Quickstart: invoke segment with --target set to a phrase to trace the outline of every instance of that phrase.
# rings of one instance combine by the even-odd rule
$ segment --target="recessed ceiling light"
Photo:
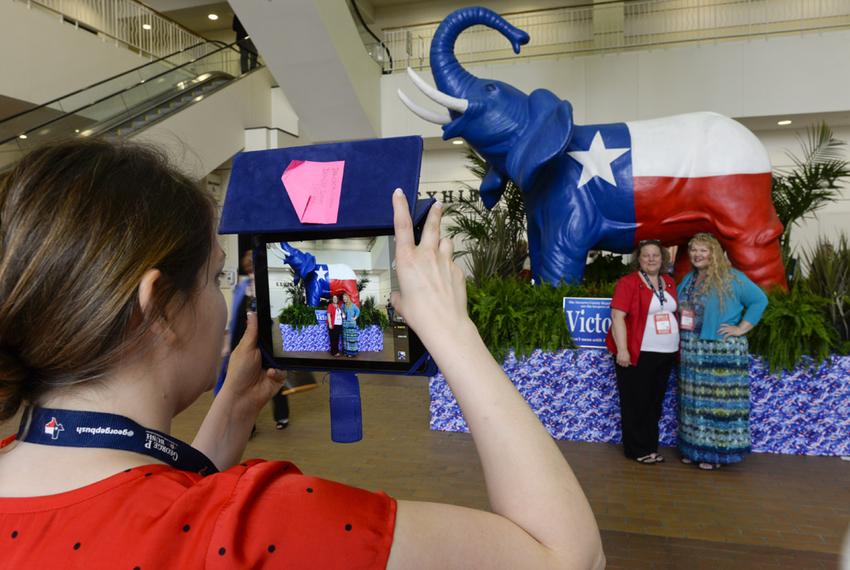
[[[219,17],[218,15],[214,13],[211,13],[207,16],[209,20],[215,21],[219,19]]]
[[[22,134],[18,136],[20,137],[18,138],[22,139],[26,139],[28,138],[26,134]]]
[[[143,24],[142,27],[145,30],[151,30],[152,28],[151,24]]]
[[[456,145],[460,145],[464,144],[464,141],[460,139],[456,139],[452,141],[452,144]]]
[[[790,120],[781,120],[777,122],[777,126],[778,125],[782,126],[789,125],[793,122]]]

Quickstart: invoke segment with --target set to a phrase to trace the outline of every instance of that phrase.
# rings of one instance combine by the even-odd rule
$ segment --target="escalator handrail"
[[[135,108],[129,109],[130,116],[118,120],[112,119],[111,124],[95,127],[90,135],[96,137],[120,127],[125,124],[130,123],[140,116],[144,115],[163,105],[181,97],[185,93],[168,93],[150,105],[139,104]],[[219,79],[234,79],[230,75],[220,71],[209,72],[210,76],[192,87],[193,90]],[[152,121],[147,124],[153,124]]]
[[[136,88],[139,84],[137,83],[121,90],[110,94],[72,111],[68,111],[61,115],[38,125],[28,128],[26,132],[30,132],[34,130],[42,128],[62,119],[73,113],[77,113],[108,99],[118,96],[132,89]],[[195,60],[184,63],[167,70],[146,80],[146,82],[154,80],[162,76],[189,65],[229,48],[236,50],[232,47],[238,43],[234,42],[227,44]],[[0,146],[18,138],[20,134],[0,140]]]
[[[205,44],[223,44],[219,41],[207,40],[182,49],[170,54],[115,75],[69,93],[63,95],[34,107],[4,118],[0,120],[0,127],[6,122],[32,112],[37,111],[56,102],[66,98],[71,97],[89,89],[92,89],[98,86],[123,76],[131,74],[151,65],[159,63],[166,59],[170,58]]]

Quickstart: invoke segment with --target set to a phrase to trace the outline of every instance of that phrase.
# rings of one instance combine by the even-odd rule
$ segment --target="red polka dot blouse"
[[[392,542],[397,504],[391,497],[308,476],[289,463],[252,460],[220,473],[205,477],[163,465],[139,466],[77,490],[53,495],[28,498],[0,498],[0,568],[161,569],[313,568],[322,569],[385,568]]]

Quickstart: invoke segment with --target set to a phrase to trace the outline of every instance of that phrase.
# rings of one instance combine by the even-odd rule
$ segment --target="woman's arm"
[[[579,484],[554,441],[490,355],[467,313],[465,276],[452,260],[451,240],[439,238],[441,207],[437,204],[430,211],[419,247],[415,246],[408,207],[404,195],[397,191],[393,198],[396,238],[396,261],[401,293],[394,293],[392,304],[421,338],[439,366],[463,411],[482,463],[493,514],[454,506],[400,501],[394,538],[388,568],[591,568],[604,566],[601,542],[594,516]]]
[[[616,360],[617,364],[623,367],[630,367],[630,355],[627,342],[627,329],[625,321],[626,315],[624,311],[617,309],[612,309],[612,335],[617,349]]]
[[[768,299],[764,292],[744,274],[736,271],[733,276],[735,280],[733,291],[738,297],[745,310],[739,325],[723,324],[719,327],[718,332],[724,339],[733,336],[743,336],[753,329],[760,319],[768,303]]]

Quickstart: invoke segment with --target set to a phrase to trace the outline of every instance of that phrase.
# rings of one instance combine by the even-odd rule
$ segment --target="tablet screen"
[[[333,366],[346,366],[343,362],[407,364],[411,363],[411,339],[408,327],[389,302],[390,293],[398,287],[393,269],[394,237],[389,235],[271,242],[265,244],[266,274],[270,323],[270,343],[275,358],[288,359],[338,361]]]

